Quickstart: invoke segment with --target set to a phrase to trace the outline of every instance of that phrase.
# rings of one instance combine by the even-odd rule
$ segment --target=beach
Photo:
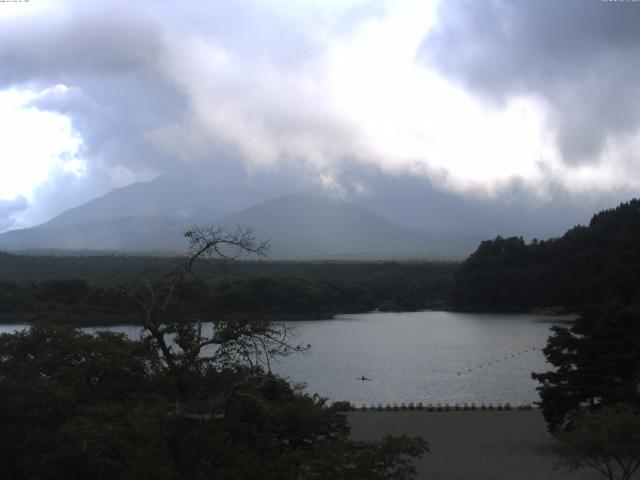
[[[600,474],[590,469],[571,472],[556,469],[557,457],[555,451],[556,441],[546,430],[546,426],[540,410],[513,411],[466,411],[444,412],[409,411],[387,412],[349,412],[348,417],[353,440],[372,440],[380,438],[387,434],[421,436],[429,443],[430,451],[416,462],[418,479],[423,480],[593,480],[604,478]]]

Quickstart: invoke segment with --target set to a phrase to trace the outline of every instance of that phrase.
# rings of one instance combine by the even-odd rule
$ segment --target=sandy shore
[[[428,480],[593,480],[604,478],[590,469],[572,473],[555,469],[556,457],[554,450],[555,441],[547,432],[541,412],[534,411],[496,411],[426,412],[422,411],[386,412],[353,412],[348,414],[353,439],[373,440],[388,434],[398,435],[403,434],[422,436],[429,444],[431,452],[417,462],[418,478]]]

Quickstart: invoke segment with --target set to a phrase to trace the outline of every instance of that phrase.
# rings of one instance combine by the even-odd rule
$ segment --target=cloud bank
[[[598,0],[535,1],[513,0],[454,0],[441,3],[437,25],[425,36],[420,53],[420,58],[462,84],[469,90],[498,106],[520,96],[532,97],[544,106],[550,127],[564,163],[571,167],[611,160],[611,156],[617,157],[621,168],[638,166],[637,161],[624,157],[626,152],[637,151],[637,138],[640,124],[640,6],[631,2],[605,2]]]
[[[391,178],[418,177],[444,192],[487,198],[508,197],[515,187],[540,203],[554,199],[559,189],[582,195],[640,187],[640,166],[636,152],[640,144],[640,30],[640,7],[589,0],[539,1],[458,0],[443,2],[363,0],[332,2],[279,0],[267,3],[254,1],[185,3],[178,2],[70,1],[28,3],[22,10],[13,5],[10,15],[0,10],[0,91],[15,92],[22,100],[6,118],[28,111],[39,118],[53,115],[68,127],[40,126],[35,137],[54,130],[62,146],[49,148],[52,161],[39,167],[45,179],[15,173],[30,182],[16,192],[0,185],[0,199],[26,198],[30,206],[3,214],[22,224],[34,223],[114,187],[167,172],[207,170],[223,176],[229,161],[240,163],[249,176],[264,172],[297,172],[290,188],[312,183],[337,194],[358,198],[377,194],[364,180],[373,170]]]

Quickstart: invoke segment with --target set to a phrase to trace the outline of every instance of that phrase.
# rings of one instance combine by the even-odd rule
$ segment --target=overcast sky
[[[0,230],[34,224],[118,186],[176,171],[217,171],[220,160],[238,162],[247,175],[296,171],[292,191],[302,182],[356,201],[361,197],[375,198],[382,177],[401,190],[403,177],[421,181],[444,194],[499,203],[517,195],[543,207],[559,201],[582,203],[598,198],[628,199],[640,186],[640,3],[593,0],[421,0],[326,0],[216,1],[32,0],[26,3],[0,2]],[[377,171],[376,184],[365,180]]]

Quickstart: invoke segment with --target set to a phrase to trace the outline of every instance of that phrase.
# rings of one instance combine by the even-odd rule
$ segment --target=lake
[[[317,393],[332,400],[346,400],[359,405],[405,403],[489,403],[508,402],[515,405],[537,401],[536,382],[531,379],[531,373],[550,369],[541,351],[545,344],[553,324],[567,321],[568,317],[554,317],[525,314],[489,314],[425,311],[402,313],[375,312],[362,314],[340,315],[330,320],[295,322],[297,342],[311,345],[311,350],[304,354],[295,354],[276,363],[273,369],[293,382],[306,382],[308,393]],[[111,329],[124,332],[134,338],[138,337],[139,327],[119,326]],[[1,325],[0,333],[23,327],[18,325]],[[372,381],[359,380],[363,375]]]

